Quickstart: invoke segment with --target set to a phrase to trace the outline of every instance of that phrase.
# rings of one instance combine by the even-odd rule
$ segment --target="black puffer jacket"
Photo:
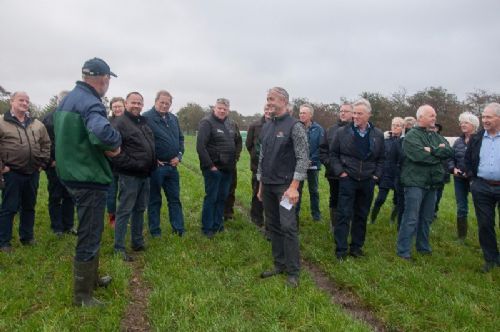
[[[132,176],[143,177],[148,177],[157,166],[157,162],[155,154],[154,136],[143,115],[135,116],[126,110],[123,115],[112,121],[112,126],[120,132],[122,138],[121,153],[115,157],[111,158],[113,170],[119,173]]]
[[[355,134],[353,124],[342,127],[334,133],[334,135],[330,151],[330,166],[331,170],[335,176],[339,176],[341,173],[345,172],[352,178],[359,181],[371,178],[375,176],[380,179],[382,175],[384,158],[384,140],[383,133],[378,129],[374,127],[370,123],[369,136],[369,150],[368,155],[364,158],[355,143]]]
[[[453,174],[455,168],[459,169],[463,172],[464,172],[466,168],[465,163],[465,157],[467,149],[467,145],[465,142],[465,136],[463,135],[459,137],[458,137],[454,143],[452,149],[453,147],[454,152],[454,156],[448,160],[448,168],[449,172]]]

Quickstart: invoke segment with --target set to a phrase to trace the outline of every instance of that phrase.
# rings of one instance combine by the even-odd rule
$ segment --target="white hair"
[[[369,114],[372,110],[370,102],[366,99],[365,98],[361,98],[352,104],[353,108],[359,106],[365,106],[365,107]]]
[[[477,131],[478,128],[480,123],[479,119],[477,116],[470,112],[464,112],[459,115],[459,123],[464,122],[466,122],[472,124],[474,128],[474,132]]]
[[[489,108],[493,110],[494,112],[495,110],[496,115],[499,116],[500,116],[500,103],[493,102],[489,104],[485,107],[485,109]]]
[[[300,106],[299,110],[303,108],[304,108],[308,109],[311,114],[312,117],[314,114],[314,109],[312,105],[307,103],[305,103]]]

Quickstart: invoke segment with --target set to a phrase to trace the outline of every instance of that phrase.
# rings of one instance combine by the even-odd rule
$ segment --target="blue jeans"
[[[319,205],[318,179],[319,172],[318,170],[308,170],[307,173],[308,188],[309,192],[310,200],[311,215],[314,220],[321,220],[321,215]],[[295,208],[297,217],[300,213],[302,195],[302,191],[304,183],[305,182],[301,181],[299,187],[299,200]]]
[[[132,248],[138,248],[144,246],[143,229],[144,219],[144,215],[148,202],[150,189],[149,178],[143,178],[119,174],[119,184],[120,188],[118,209],[116,214],[115,237],[114,247],[115,251],[125,251],[125,239],[127,231],[129,218],[131,226],[131,242]]]
[[[487,262],[500,262],[500,258],[495,229],[496,209],[500,203],[500,186],[493,186],[481,179],[474,179],[471,183],[470,187],[473,199],[478,225],[479,242],[483,253],[484,260]]]
[[[116,204],[118,192],[118,176],[117,174],[113,174],[113,179],[107,192],[107,198],[106,202],[107,208],[107,212],[110,214],[115,214],[116,210]]]
[[[468,213],[468,195],[470,191],[470,184],[468,179],[458,177],[454,177],[454,185],[456,201],[457,209],[457,218],[463,218],[467,219]]]
[[[207,234],[224,230],[223,219],[223,215],[225,202],[228,195],[232,179],[232,173],[220,171],[202,170],[205,184],[205,194],[202,211],[202,233]]]
[[[336,256],[338,257],[347,255],[348,245],[348,237],[350,232],[351,236],[350,252],[360,251],[364,244],[366,233],[366,225],[374,190],[375,181],[372,179],[368,179],[360,181],[355,180],[347,176],[339,179],[339,197],[337,209],[337,224],[334,229],[334,236],[336,247]]]
[[[104,226],[104,218],[107,189],[101,189],[77,188],[67,186],[68,191],[74,199],[77,211],[79,223],[78,228],[75,261],[85,262],[93,260],[98,253],[100,248],[101,239]]]
[[[161,236],[160,218],[160,214],[162,203],[161,189],[163,188],[168,204],[169,219],[173,232],[181,235],[185,232],[184,225],[184,219],[181,201],[180,200],[180,183],[179,174],[177,168],[169,165],[162,166],[159,166],[152,174],[150,180],[150,197],[148,209],[148,222],[150,234],[153,236]]]
[[[429,227],[433,220],[436,197],[436,190],[417,187],[404,187],[404,210],[397,241],[397,254],[402,257],[409,258],[410,254],[413,237],[416,236],[416,250],[421,253],[431,253],[431,248],[429,242]]]
[[[2,192],[2,200],[0,212],[0,247],[7,247],[12,246],[10,242],[12,238],[13,220],[16,213],[20,212],[19,225],[19,238],[22,243],[26,243],[34,238],[34,229],[35,209],[39,179],[39,173],[27,174],[18,173],[13,170],[4,174],[5,186]]]
[[[73,228],[74,220],[74,202],[66,188],[60,181],[57,175],[54,166],[45,170],[46,172],[48,183],[47,187],[49,196],[48,201],[48,206],[51,223],[51,229],[55,232],[68,232]]]

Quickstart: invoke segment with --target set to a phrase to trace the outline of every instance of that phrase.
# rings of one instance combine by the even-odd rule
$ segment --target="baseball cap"
[[[108,75],[112,76],[117,77],[117,75],[110,71],[110,68],[108,64],[103,60],[99,58],[96,57],[94,58],[86,61],[83,66],[82,69],[82,74],[90,76],[99,76]]]

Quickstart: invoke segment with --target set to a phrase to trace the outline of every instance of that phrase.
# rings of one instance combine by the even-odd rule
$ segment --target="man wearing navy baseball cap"
[[[56,161],[57,174],[75,201],[79,220],[78,237],[74,262],[74,304],[78,306],[90,306],[103,305],[100,301],[92,297],[96,286],[106,286],[112,281],[110,276],[98,278],[99,252],[104,222],[104,214],[107,190],[113,177],[108,158],[120,155],[121,134],[111,126],[106,115],[106,109],[101,99],[107,92],[110,81],[110,76],[116,76],[102,59],[94,58],[85,62],[82,68],[82,81],[77,81],[75,87],[60,103],[54,115],[54,122]]]
[[[117,75],[112,72],[111,71],[109,65],[103,60],[99,58],[92,58],[94,59],[87,60],[84,64],[82,68],[82,74],[88,76],[104,76],[108,75],[110,76],[117,77]]]

